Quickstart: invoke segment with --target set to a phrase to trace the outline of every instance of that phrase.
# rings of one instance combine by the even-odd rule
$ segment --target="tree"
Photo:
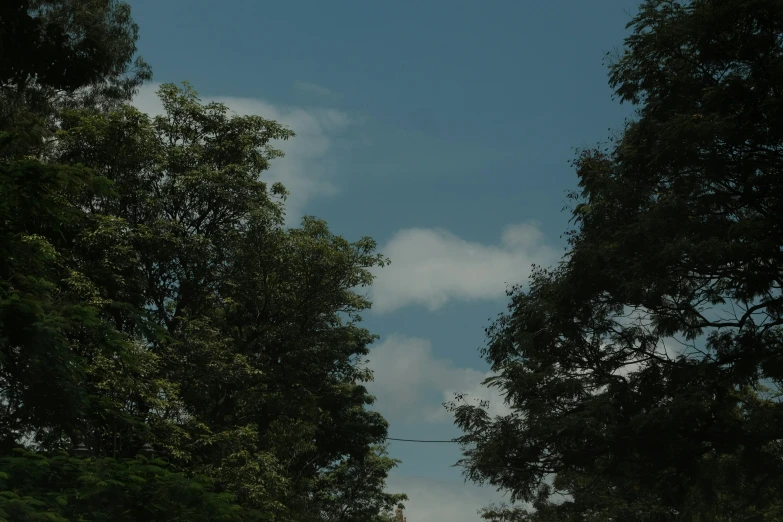
[[[113,399],[100,392],[102,388],[113,390],[115,400],[120,404],[134,394],[156,394],[162,383],[133,381],[131,376],[145,374],[154,361],[140,349],[133,338],[116,330],[107,319],[107,313],[122,314],[117,302],[103,298],[98,287],[91,282],[75,254],[79,247],[95,247],[96,238],[100,243],[93,261],[122,269],[125,252],[118,223],[105,215],[87,215],[78,205],[89,194],[107,194],[106,181],[79,167],[43,164],[35,159],[0,163],[0,249],[3,257],[0,266],[0,379],[4,410],[0,416],[0,446],[6,451],[26,436],[38,443],[43,443],[66,436],[79,439],[80,420],[97,410],[106,415]],[[105,374],[112,364],[122,364],[123,371],[114,378]]]
[[[111,0],[10,0],[0,5],[0,130],[17,136],[13,147],[6,146],[4,152],[19,155],[43,153],[41,140],[51,135],[55,127],[58,111],[65,107],[107,107],[120,102],[129,101],[139,86],[151,77],[151,69],[141,58],[135,56],[138,26],[133,22],[128,4]]]
[[[189,520],[256,520],[254,513],[235,504],[229,494],[211,493],[212,483],[207,477],[188,476],[160,461],[149,463],[126,457],[139,447],[117,447],[117,434],[130,427],[144,438],[145,422],[129,405],[140,396],[152,405],[166,406],[157,396],[172,389],[166,380],[151,378],[157,371],[157,359],[140,346],[136,337],[117,329],[111,321],[120,318],[132,325],[138,313],[124,303],[105,298],[83,270],[85,255],[92,262],[93,274],[114,274],[104,280],[120,287],[132,258],[123,239],[123,223],[109,216],[85,212],[79,203],[96,196],[113,197],[106,180],[81,167],[43,163],[33,158],[0,163],[0,374],[2,405],[0,427],[0,519],[11,521],[38,519],[69,520],[89,515],[91,520],[169,520],[186,514]],[[61,450],[77,442],[86,442],[109,456],[93,461],[69,457]],[[102,431],[107,434],[105,447],[95,446],[95,434]],[[12,449],[21,444],[40,452]]]
[[[55,513],[100,512],[105,519],[164,519],[177,510],[221,511],[245,521],[263,517],[353,520],[381,515],[404,496],[383,493],[386,473],[397,463],[374,446],[386,437],[387,421],[364,408],[373,401],[361,383],[372,377],[360,364],[375,336],[356,325],[369,302],[351,289],[371,282],[368,268],[386,262],[368,237],[354,244],[330,233],[323,221],[305,217],[301,229],[283,229],[281,202],[275,202],[258,176],[279,153],[268,142],[292,135],[288,130],[264,118],[230,116],[221,104],[201,105],[192,89],[165,85],[160,91],[167,113],[153,120],[126,105],[110,112],[65,110],[49,164],[32,159],[12,161],[3,172],[6,236],[9,281],[23,273],[30,289],[17,283],[8,286],[0,309],[6,320],[3,374],[8,406],[5,453],[24,440],[39,453],[5,462],[9,521],[39,511]],[[127,485],[141,474],[133,455],[149,442],[168,459],[145,478],[144,495],[169,499],[150,511],[137,500],[142,491]],[[86,492],[78,488],[65,495],[67,509],[48,493],[59,488],[34,469],[58,469],[64,484],[101,475],[93,500],[78,501]],[[195,482],[214,489],[214,495],[174,501],[168,491]],[[85,468],[58,453],[77,443],[85,444],[96,460]],[[38,241],[25,258],[19,251],[29,236]],[[35,330],[30,330],[42,313],[53,316]],[[53,339],[42,345],[39,329]],[[275,185],[272,194],[285,195],[284,188]]]
[[[294,136],[278,123],[258,117],[234,117],[220,104],[201,105],[193,89],[165,85],[161,89],[166,115],[152,119],[123,104],[150,72],[140,59],[128,75],[137,33],[126,4],[106,1],[50,1],[3,4],[0,70],[2,104],[0,164],[0,381],[4,408],[0,415],[0,518],[22,521],[34,517],[58,520],[89,515],[94,520],[170,520],[176,516],[197,520],[382,518],[390,503],[404,497],[383,493],[385,475],[396,463],[376,447],[386,437],[387,421],[365,408],[374,401],[362,384],[372,377],[361,365],[375,336],[356,325],[369,302],[352,290],[372,281],[368,268],[385,263],[369,237],[352,244],[331,233],[323,221],[306,217],[300,230],[282,228],[284,187],[267,187],[258,177],[280,153],[269,143]],[[150,462],[134,455],[151,443],[162,458]],[[62,453],[78,444],[93,455],[85,461]],[[21,42],[29,60],[8,51]]]
[[[167,114],[153,120],[124,104],[150,73],[140,58],[130,72],[138,30],[126,4],[104,0],[33,0],[7,3],[0,7],[0,254],[0,382],[4,409],[0,414],[0,519],[175,520],[343,519],[380,518],[400,496],[383,493],[386,474],[396,463],[375,445],[385,439],[387,422],[364,408],[374,400],[361,384],[372,377],[360,364],[375,336],[357,326],[358,312],[370,303],[351,290],[372,281],[368,268],[385,263],[368,237],[352,244],[330,233],[324,222],[306,217],[302,229],[282,229],[284,187],[268,187],[257,178],[280,153],[269,142],[294,135],[275,122],[257,117],[232,117],[221,104],[201,105],[194,91],[167,85],[160,90]],[[164,458],[150,461],[134,455],[152,444]],[[92,455],[88,459],[71,457],[63,452],[77,444]]]
[[[138,30],[125,3],[104,0],[20,0],[0,6],[0,236],[3,259],[0,263],[0,377],[4,410],[0,415],[0,516],[10,520],[89,516],[96,520],[167,520],[190,513],[189,519],[232,520],[381,517],[400,496],[383,493],[385,475],[396,463],[377,446],[386,436],[387,421],[365,408],[374,401],[362,384],[372,377],[361,365],[375,336],[356,325],[369,302],[351,289],[371,282],[368,268],[385,263],[369,237],[352,244],[331,233],[323,221],[306,217],[300,230],[282,228],[284,187],[267,187],[258,177],[280,153],[269,143],[294,136],[278,123],[258,117],[234,117],[220,104],[201,105],[193,89],[164,85],[160,93],[167,113],[153,120],[124,104],[151,72],[134,51]],[[152,442],[165,459],[148,463],[133,456]],[[61,453],[77,443],[93,455],[87,462]]]
[[[60,450],[69,442],[90,442],[89,427],[105,427],[117,434],[117,425],[143,426],[143,419],[122,407],[140,396],[159,406],[158,394],[170,388],[165,381],[146,378],[155,373],[156,359],[139,347],[138,339],[114,327],[110,319],[122,316],[132,322],[139,311],[107,299],[85,273],[85,251],[113,284],[128,287],[122,277],[133,271],[121,220],[85,209],[82,203],[96,197],[111,198],[116,195],[107,179],[82,166],[43,162],[44,145],[60,107],[126,99],[149,72],[140,59],[134,75],[124,75],[135,50],[136,27],[131,22],[127,5],[105,1],[4,2],[0,8],[0,280],[0,484],[0,519],[9,521],[36,520],[170,520],[180,515],[192,520],[256,520],[255,514],[234,504],[230,496],[210,492],[210,480],[173,471],[165,462],[118,458],[116,438],[107,458],[96,460],[69,457]]]
[[[535,501],[536,514],[504,510],[488,511],[488,518],[530,520],[775,520],[780,514],[783,468],[780,387],[782,377],[783,212],[779,154],[783,141],[781,121],[783,74],[783,4],[767,0],[647,0],[631,23],[625,49],[612,63],[610,81],[620,99],[638,105],[637,115],[609,145],[580,152],[575,164],[582,191],[573,194],[575,230],[569,233],[569,253],[556,269],[535,269],[528,289],[512,288],[509,310],[488,329],[489,344],[482,353],[500,375],[489,382],[504,392],[513,413],[493,420],[482,408],[453,403],[457,423],[464,431],[466,475],[510,491],[516,500]],[[558,504],[549,499],[554,490],[568,495]]]
[[[283,186],[268,188],[258,178],[280,152],[270,145],[272,141],[294,135],[278,123],[255,116],[231,116],[223,104],[202,105],[190,86],[163,85],[160,94],[166,113],[151,119],[128,106],[106,113],[78,110],[65,112],[55,152],[60,163],[85,165],[110,179],[118,197],[96,196],[84,201],[82,206],[120,221],[130,266],[123,270],[93,261],[99,258],[83,247],[85,270],[104,298],[145,314],[141,322],[121,314],[110,316],[116,329],[140,341],[159,364],[155,379],[171,385],[162,404],[154,404],[150,395],[134,398],[133,411],[149,429],[142,435],[137,427],[93,424],[94,447],[111,448],[113,439],[151,440],[179,465],[215,479],[218,490],[233,493],[241,505],[282,517],[316,513],[318,517],[353,513],[337,502],[325,502],[325,493],[354,499],[365,515],[384,508],[395,497],[383,494],[383,479],[393,463],[372,449],[386,437],[387,423],[379,414],[364,409],[373,401],[362,384],[372,376],[361,364],[375,336],[357,325],[360,311],[370,303],[352,289],[371,283],[369,268],[386,263],[384,257],[373,254],[375,243],[367,237],[353,244],[331,233],[324,222],[307,216],[298,230],[283,228]],[[328,478],[350,473],[362,475],[366,480],[343,483]]]
[[[144,62],[137,58],[135,74],[126,75],[134,53],[137,29],[130,18],[128,5],[103,1],[44,1],[4,2],[0,19],[0,99],[0,246],[2,250],[0,294],[0,340],[2,397],[5,410],[0,423],[0,444],[6,449],[21,437],[46,438],[78,435],[73,420],[96,409],[96,402],[108,400],[94,387],[81,386],[85,374],[100,374],[111,360],[122,359],[125,369],[124,380],[152,364],[150,357],[137,349],[134,339],[114,330],[104,318],[105,311],[118,304],[101,298],[100,291],[88,280],[77,258],[78,247],[93,249],[95,264],[114,267],[121,278],[128,265],[127,245],[123,243],[122,224],[110,216],[84,211],[83,201],[95,197],[113,198],[109,181],[80,166],[44,162],[42,145],[59,107],[75,103],[77,98],[127,98],[149,72]],[[92,384],[120,391],[130,385],[101,377]],[[161,383],[136,386],[134,393],[145,393]]]
[[[8,0],[0,8],[0,83],[6,89],[14,87],[23,88],[32,84],[65,92],[72,92],[83,87],[102,83],[112,85],[128,98],[131,90],[149,75],[149,67],[139,58],[135,58],[135,76],[123,78],[136,51],[135,43],[138,36],[138,28],[131,19],[129,5],[111,0]]]
[[[149,460],[143,457],[118,461],[112,458],[92,459],[74,458],[63,452],[49,456],[18,449],[0,460],[0,520],[11,522],[34,520],[48,520],[58,522],[77,520],[89,520],[97,522],[133,522],[141,520],[153,522],[165,522],[182,519],[201,522],[216,521],[234,522],[263,520],[258,513],[251,512],[234,503],[231,494],[214,492],[214,481],[204,476],[189,477],[185,473],[171,471],[167,463],[160,459]]]
[[[305,520],[327,520],[343,522],[385,522],[393,517],[394,510],[399,503],[408,497],[403,494],[392,494],[384,492],[387,473],[401,461],[389,458],[383,446],[369,448],[364,454],[348,457],[331,465],[328,470],[317,478],[313,489],[315,493],[312,499],[307,503]]]

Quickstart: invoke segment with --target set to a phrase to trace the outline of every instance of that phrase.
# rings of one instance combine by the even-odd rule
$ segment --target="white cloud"
[[[389,420],[453,423],[453,416],[442,406],[443,402],[453,401],[454,393],[465,393],[469,401],[489,400],[489,412],[493,415],[504,415],[509,411],[497,389],[484,386],[482,382],[492,374],[469,368],[459,368],[450,360],[436,358],[433,353],[431,343],[425,339],[391,335],[371,350],[368,367],[374,371],[375,380],[368,384],[368,390],[377,397],[375,408]]]
[[[286,141],[274,143],[276,147],[284,151],[286,156],[273,162],[270,169],[263,176],[263,180],[268,183],[281,182],[291,193],[286,203],[287,225],[299,224],[306,203],[315,197],[334,195],[338,190],[328,179],[335,169],[332,153],[335,143],[341,132],[355,123],[348,115],[335,109],[294,107],[277,105],[255,98],[201,96],[203,103],[216,102],[224,103],[231,110],[240,115],[258,115],[284,124],[296,133],[296,137]],[[156,94],[159,84],[147,84],[141,88],[133,102],[136,107],[151,115],[162,114],[163,108]]]
[[[485,300],[503,298],[508,284],[521,283],[529,276],[532,264],[549,265],[557,259],[554,249],[543,243],[543,235],[536,223],[529,222],[509,226],[502,232],[500,245],[488,245],[467,241],[443,229],[431,229],[411,228],[398,231],[381,251],[391,260],[391,265],[374,271],[376,279],[373,285],[373,310],[381,313],[390,312],[405,306],[415,304],[424,305],[432,312],[451,300]]]
[[[470,482],[466,483],[459,481],[443,481],[420,477],[408,477],[392,473],[387,480],[387,492],[405,492],[410,499],[405,503],[405,516],[411,522],[478,522],[482,520],[477,511],[494,503],[498,503],[505,500],[501,494],[490,487],[480,487]]]

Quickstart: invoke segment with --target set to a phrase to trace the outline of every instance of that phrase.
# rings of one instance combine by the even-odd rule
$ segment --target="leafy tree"
[[[0,466],[4,471],[0,473],[0,519],[9,522],[36,520],[63,522],[75,520],[88,520],[96,522],[135,522],[141,520],[153,522],[164,522],[173,520],[237,522],[251,520],[262,520],[260,513],[252,513],[233,502],[232,494],[214,492],[214,481],[204,476],[189,477],[181,472],[172,472],[166,462],[159,459],[149,460],[144,457],[119,461],[111,458],[93,459],[74,458],[65,453],[48,456],[17,449],[11,455],[0,459]]]
[[[161,87],[165,115],[152,119],[123,104],[150,71],[138,58],[131,70],[137,32],[125,3],[96,0],[45,0],[4,4],[1,20],[0,95],[3,109],[0,124],[0,376],[3,406],[0,416],[0,517],[9,520],[155,520],[382,519],[402,496],[383,493],[385,475],[395,464],[377,445],[385,439],[387,422],[365,407],[373,401],[362,384],[372,377],[361,365],[375,336],[356,325],[369,302],[352,290],[372,281],[368,268],[385,263],[369,237],[352,244],[332,234],[321,220],[306,217],[300,229],[283,229],[283,186],[267,187],[258,177],[280,153],[269,143],[294,135],[275,122],[256,117],[234,117],[220,104],[202,105],[191,88]],[[163,458],[150,462],[134,455],[150,443]],[[78,460],[62,452],[80,443],[93,457]],[[26,60],[10,51],[22,42]]]
[[[33,453],[11,456],[10,449],[22,442],[32,448],[55,450],[77,442],[91,443],[96,430],[110,433],[104,453],[117,456],[117,427],[143,427],[142,419],[126,406],[140,395],[154,405],[161,390],[171,389],[164,380],[147,378],[156,372],[156,358],[141,348],[136,340],[115,328],[110,318],[130,315],[116,302],[101,297],[100,291],[80,269],[79,246],[95,265],[113,269],[121,276],[125,265],[121,223],[105,215],[85,213],[77,204],[89,194],[108,194],[105,181],[83,168],[44,164],[31,158],[0,164],[0,247],[3,261],[0,289],[0,379],[4,406],[0,415],[0,516],[4,520],[63,519],[90,514],[92,520],[171,520],[176,513],[198,512],[202,520],[238,519],[237,506],[222,496],[187,493],[204,481],[156,468],[150,474],[135,464],[104,459],[95,465],[82,465],[83,460]],[[91,476],[102,476],[105,480],[77,485]],[[223,512],[234,515],[223,519]]]
[[[378,446],[359,456],[351,456],[330,466],[329,470],[316,479],[317,483],[313,489],[316,493],[307,505],[307,513],[303,520],[321,520],[325,519],[344,522],[385,522],[393,517],[393,511],[402,500],[408,500],[405,494],[390,494],[383,491],[387,473],[401,461],[387,457],[385,447]]]
[[[457,424],[464,430],[466,475],[510,491],[515,499],[534,502],[536,513],[505,509],[489,510],[486,517],[499,520],[732,521],[776,520],[780,515],[783,468],[780,386],[783,375],[782,345],[783,213],[779,152],[783,143],[781,122],[783,74],[783,3],[766,0],[647,0],[641,6],[623,52],[612,62],[610,81],[621,100],[638,105],[637,115],[608,145],[580,152],[575,164],[582,191],[573,194],[576,229],[569,234],[569,253],[556,269],[535,269],[528,289],[512,288],[509,310],[488,329],[489,344],[482,353],[500,375],[489,382],[503,391],[513,412],[493,420],[483,408],[453,403]],[[555,490],[567,495],[557,503],[550,496]]]
[[[284,516],[330,510],[350,517],[353,509],[380,510],[398,497],[383,495],[383,480],[392,462],[372,449],[386,437],[387,422],[378,414],[365,409],[373,400],[361,383],[372,377],[360,364],[375,336],[357,326],[360,311],[370,303],[351,289],[371,282],[368,268],[385,263],[384,257],[372,254],[376,244],[367,237],[353,244],[331,233],[323,221],[305,217],[299,230],[283,228],[282,185],[269,190],[258,177],[280,153],[269,142],[289,138],[292,133],[274,122],[255,116],[231,116],[223,104],[202,105],[191,88],[163,85],[160,94],[166,113],[151,119],[128,106],[108,113],[73,111],[66,113],[56,149],[58,162],[86,165],[111,179],[119,197],[96,196],[83,204],[93,211],[114,216],[125,224],[123,232],[134,261],[119,285],[116,267],[106,270],[86,259],[93,283],[103,290],[106,299],[147,311],[142,326],[121,316],[114,322],[117,329],[142,340],[160,364],[159,381],[174,386],[166,394],[167,412],[156,418],[162,406],[149,403],[150,396],[134,400],[134,410],[151,430],[147,435],[180,465],[217,479],[218,489],[233,492],[241,504]],[[324,494],[339,487],[348,489],[338,496],[358,499],[350,511],[334,502],[324,504]],[[352,485],[328,479],[350,472],[366,477]],[[96,444],[106,448],[117,434],[104,429]],[[118,438],[141,439],[130,427]]]
[[[130,16],[130,8],[126,3],[113,0],[9,0],[0,4],[0,131],[14,134],[17,138],[12,149],[6,144],[5,153],[40,155],[43,151],[41,139],[52,134],[59,111],[64,107],[107,107],[119,101],[128,101],[143,82],[151,78],[151,68],[139,57],[135,57],[138,28]]]
[[[117,312],[117,303],[101,298],[99,289],[85,276],[84,264],[79,262],[79,248],[94,247],[92,262],[117,269],[119,278],[128,264],[121,223],[109,216],[86,212],[81,203],[95,196],[113,198],[109,181],[80,166],[43,162],[43,144],[58,107],[90,99],[127,98],[148,73],[148,68],[137,58],[135,74],[126,74],[134,54],[137,29],[130,19],[127,5],[113,2],[48,0],[4,2],[0,19],[0,107],[0,246],[2,250],[0,296],[0,342],[3,413],[0,423],[0,446],[7,448],[23,437],[56,446],[63,436],[79,439],[77,418],[109,406],[101,388],[113,388],[119,402],[130,375],[141,373],[152,363],[150,356],[139,350],[133,338],[116,331],[103,317],[110,310]],[[103,373],[121,360],[123,382],[110,382]],[[133,393],[156,393],[160,383],[135,383]],[[84,385],[85,375],[92,375],[92,387]]]
[[[70,236],[81,223],[83,215],[67,202],[67,197],[84,189],[89,180],[79,169],[42,165],[33,159],[0,165],[0,195],[2,219],[0,247],[2,251],[0,298],[0,347],[3,363],[0,372],[5,410],[0,421],[0,438],[4,446],[12,445],[32,426],[46,427],[64,410],[79,409],[86,398],[78,392],[76,370],[68,370],[78,366],[68,333],[81,330],[85,324],[95,325],[96,309],[86,305],[90,298],[90,288],[80,285],[81,274],[69,272],[58,250],[57,236]]]
[[[56,450],[76,442],[88,442],[97,425],[116,429],[118,424],[144,425],[139,417],[122,409],[137,396],[148,397],[153,404],[167,383],[146,377],[155,372],[156,358],[139,346],[138,339],[115,328],[111,320],[121,315],[131,320],[138,313],[101,296],[101,290],[85,274],[85,252],[93,266],[113,274],[112,283],[121,284],[134,258],[129,257],[121,220],[84,209],[83,202],[96,197],[114,198],[110,181],[81,166],[42,162],[45,143],[59,107],[128,98],[133,89],[150,74],[141,60],[134,75],[124,74],[135,50],[136,31],[126,5],[107,2],[3,2],[0,11],[0,280],[0,455],[0,519],[5,520],[170,520],[183,513],[193,520],[239,520],[238,512],[251,521],[251,516],[224,496],[209,493],[209,480],[170,472],[161,461],[154,465],[128,460],[87,461],[56,453],[38,453],[10,448],[22,444],[33,449]],[[117,454],[116,436],[109,453]]]
[[[2,58],[0,65],[0,83],[6,88],[13,86],[20,88],[33,84],[66,92],[71,92],[89,85],[105,83],[129,94],[128,89],[137,86],[149,73],[149,67],[139,58],[135,58],[136,75],[122,79],[136,51],[135,42],[138,36],[138,28],[130,17],[130,8],[126,3],[109,0],[8,0],[0,8],[0,51]]]

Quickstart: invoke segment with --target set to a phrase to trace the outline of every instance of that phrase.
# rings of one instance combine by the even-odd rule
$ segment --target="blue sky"
[[[561,210],[577,180],[569,164],[575,149],[604,139],[632,112],[612,99],[603,60],[605,53],[621,45],[637,0],[499,0],[485,1],[442,0],[381,2],[336,0],[271,2],[130,0],[135,21],[141,26],[140,53],[153,67],[155,81],[140,92],[135,104],[150,113],[158,110],[154,93],[157,83],[190,81],[204,100],[218,99],[240,113],[255,113],[288,124],[299,136],[281,146],[288,156],[272,167],[268,180],[280,180],[292,191],[288,214],[292,225],[305,213],[325,219],[333,231],[353,240],[367,234],[378,241],[379,251],[392,259],[391,266],[379,271],[372,291],[375,309],[365,314],[365,326],[381,336],[370,359],[377,378],[370,388],[378,397],[377,408],[390,420],[390,437],[445,440],[460,434],[440,405],[456,391],[493,399],[480,385],[488,369],[478,354],[489,319],[506,308],[505,284],[525,282],[531,263],[552,264],[562,255],[569,214]],[[459,469],[451,466],[461,457],[456,445],[392,442],[389,452],[404,462],[390,477],[390,489],[409,493],[408,519],[458,522],[478,519],[475,510],[502,497],[491,489],[463,483]]]

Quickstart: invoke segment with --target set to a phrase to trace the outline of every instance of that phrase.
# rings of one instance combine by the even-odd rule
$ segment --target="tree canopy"
[[[0,5],[0,128],[3,134],[12,133],[16,138],[13,143],[4,143],[3,154],[41,154],[45,144],[56,128],[60,110],[67,107],[105,109],[130,100],[140,85],[151,78],[151,68],[137,54],[138,26],[133,22],[128,4],[114,0],[10,0]]]
[[[783,468],[783,407],[780,394],[783,375],[783,295],[781,148],[783,141],[780,112],[783,107],[783,3],[767,0],[647,0],[628,26],[633,30],[610,65],[610,82],[621,101],[637,105],[637,113],[610,142],[580,152],[574,164],[581,189],[570,196],[575,204],[568,253],[556,268],[536,268],[528,287],[513,287],[508,311],[490,326],[483,355],[499,375],[489,381],[505,395],[512,413],[492,419],[482,407],[452,403],[457,423],[463,430],[466,476],[510,491],[515,499],[534,503],[537,511],[492,507],[484,516],[496,520],[753,521],[781,519]]]
[[[338,520],[346,522],[384,520],[404,495],[385,493],[385,475],[398,463],[385,453],[386,420],[367,408],[373,401],[363,384],[372,378],[364,360],[376,336],[360,326],[360,312],[371,305],[356,289],[371,283],[370,268],[387,263],[370,237],[352,243],[331,232],[324,221],[306,216],[298,228],[283,227],[285,188],[260,180],[270,163],[283,154],[272,143],[294,137],[292,130],[259,116],[236,116],[220,103],[203,104],[190,86],[163,85],[159,92],[165,113],[153,118],[125,103],[149,71],[135,55],[136,28],[126,4],[106,1],[75,0],[4,3],[0,81],[14,108],[4,113],[0,139],[0,487],[0,520]],[[12,51],[21,39],[27,39],[23,61]]]

